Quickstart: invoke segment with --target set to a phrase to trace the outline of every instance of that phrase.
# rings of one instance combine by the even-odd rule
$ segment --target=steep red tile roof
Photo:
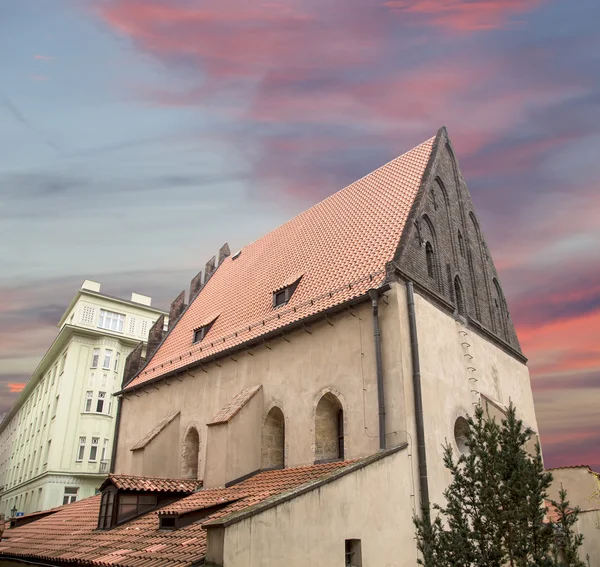
[[[4,538],[0,543],[0,557],[26,557],[40,560],[73,561],[79,564],[96,565],[171,567],[187,567],[202,560],[206,551],[206,532],[201,523],[217,519],[256,504],[274,495],[280,494],[353,465],[356,461],[345,461],[262,472],[247,480],[229,488],[219,488],[199,491],[161,509],[134,519],[107,531],[96,531],[101,496],[99,495],[67,505],[55,513],[23,526],[5,531]],[[203,509],[224,502],[229,503],[225,508],[205,518],[200,522],[191,524],[175,531],[159,531],[159,513],[179,514]],[[129,477],[126,487],[145,485],[147,478],[136,483]]]
[[[393,259],[432,150],[434,137],[324,200],[268,234],[243,248],[236,259],[226,258],[202,289],[143,370],[126,388],[131,389],[147,381],[209,357],[362,295],[385,280],[385,264]],[[281,308],[273,309],[271,293],[299,276],[303,275],[289,303]],[[218,312],[218,317],[202,342],[193,345],[193,332]]]
[[[221,409],[207,425],[215,425],[229,422],[242,408],[245,404],[249,402],[256,393],[261,389],[261,385],[248,387],[240,391],[226,406]]]
[[[158,424],[135,444],[131,449],[132,451],[144,448],[181,413],[177,411],[162,419]]]
[[[114,485],[117,489],[138,491],[161,492],[191,493],[201,486],[202,481],[194,479],[180,479],[136,476],[130,475],[118,475],[110,474],[103,484],[102,488],[109,484]]]

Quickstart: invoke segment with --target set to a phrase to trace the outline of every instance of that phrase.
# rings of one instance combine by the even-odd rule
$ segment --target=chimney
[[[202,270],[191,280],[189,298],[190,304],[202,288]]]
[[[132,352],[126,357],[123,374],[123,379],[121,387],[125,387],[142,368],[146,359],[142,357],[143,346],[143,342],[140,342]]]
[[[171,329],[183,311],[186,307],[185,300],[185,290],[178,295],[172,303],[170,307],[168,325],[168,329]]]
[[[81,289],[86,290],[87,290],[99,293],[101,288],[101,284],[97,282],[90,280],[85,279],[81,286]]]
[[[206,284],[215,271],[216,269],[215,263],[216,259],[214,255],[206,264],[205,267],[205,274],[204,285],[207,285]]]
[[[140,304],[148,306],[151,306],[151,301],[152,301],[151,297],[140,294],[136,294],[135,292],[131,294],[131,301]]]
[[[220,248],[219,252],[218,261],[218,265],[220,265],[231,253],[230,254],[230,249],[227,242]]]
[[[146,360],[150,360],[156,351],[159,345],[162,340],[164,332],[164,320],[165,316],[161,315],[156,321],[150,329],[148,336],[147,343],[146,356]]]

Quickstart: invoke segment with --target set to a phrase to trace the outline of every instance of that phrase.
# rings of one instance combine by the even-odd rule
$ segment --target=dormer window
[[[283,306],[287,304],[290,300],[299,283],[300,279],[297,279],[294,283],[274,292],[273,293],[273,308],[278,308]]]
[[[195,344],[201,342],[205,337],[210,330],[214,322],[214,320],[208,324],[201,327],[195,330],[194,329],[193,343]]]

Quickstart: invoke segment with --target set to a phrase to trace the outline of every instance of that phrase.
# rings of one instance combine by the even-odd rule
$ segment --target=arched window
[[[455,441],[460,453],[465,454],[469,454],[469,447],[467,446],[467,442],[469,427],[467,420],[463,417],[458,417],[455,423],[454,428],[454,435]]]
[[[463,316],[465,315],[465,311],[464,298],[461,284],[459,279],[457,275],[454,280],[454,289],[456,306],[458,314]]]
[[[199,435],[197,430],[195,427],[191,427],[188,431],[184,440],[182,460],[182,478],[198,478],[199,445]]]
[[[335,395],[326,392],[320,399],[316,409],[315,424],[315,462],[333,461],[344,458],[344,423],[343,410],[341,404]]]
[[[464,240],[461,232],[459,229],[458,234],[458,239],[459,249],[461,257],[465,258],[465,249]]]
[[[261,468],[266,469],[284,468],[285,463],[285,424],[284,415],[281,409],[277,407],[273,407],[268,413],[263,425],[262,436],[262,459]]]
[[[426,256],[427,270],[429,277],[433,278],[435,274],[434,262],[434,252],[433,247],[430,242],[427,242],[425,252],[426,250]]]

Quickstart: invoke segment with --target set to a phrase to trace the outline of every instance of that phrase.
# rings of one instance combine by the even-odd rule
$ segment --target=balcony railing
[[[110,468],[110,460],[106,459],[100,461],[99,472],[102,473],[108,473]]]

